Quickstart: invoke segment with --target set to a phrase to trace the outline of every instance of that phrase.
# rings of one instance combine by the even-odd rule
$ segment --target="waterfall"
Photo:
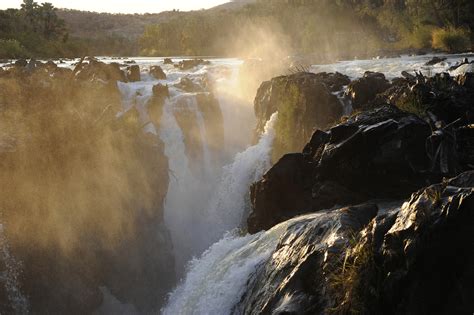
[[[160,311],[165,315],[184,315],[199,314],[216,315],[238,313],[235,308],[245,293],[248,285],[261,266],[269,260],[281,239],[285,236],[290,237],[298,234],[301,229],[310,222],[325,222],[326,217],[325,213],[316,213],[295,218],[282,223],[267,231],[252,235],[240,236],[233,234],[228,234],[221,240],[213,245],[198,259],[193,260],[189,265],[186,277],[182,283],[170,294],[167,305]],[[334,242],[336,237],[334,233],[328,233],[327,243]]]
[[[191,170],[190,166],[190,162],[186,154],[186,149],[184,135],[175,117],[176,103],[184,96],[178,95],[166,101],[163,110],[159,134],[165,146],[165,154],[169,161],[169,166],[170,180],[164,208],[164,216],[165,222],[171,234],[175,254],[175,258],[177,267],[183,266],[189,258],[196,254],[196,249],[201,248],[203,241],[199,240],[203,217],[201,213],[203,198],[208,195],[208,186],[202,184],[201,179],[196,177]]]
[[[212,242],[217,241],[226,232],[240,226],[250,207],[249,190],[251,184],[259,180],[263,175],[271,166],[271,149],[275,135],[274,126],[279,113],[274,113],[266,124],[265,130],[257,144],[248,148],[243,152],[237,154],[234,159],[233,163],[225,166],[216,193],[211,200],[206,217],[214,221],[208,225],[213,228]]]
[[[275,248],[281,235],[286,228],[283,223],[267,232],[263,232],[255,235],[239,236],[228,234],[220,241],[211,246],[199,259],[193,260],[190,264],[186,278],[170,296],[168,304],[161,312],[165,315],[177,315],[204,314],[213,315],[230,314],[233,307],[244,294],[247,281],[260,265],[268,259]]]
[[[25,314],[29,313],[29,304],[25,295],[21,292],[18,278],[21,271],[21,265],[10,252],[10,248],[5,232],[3,224],[0,224],[0,260],[4,265],[4,270],[0,274],[0,278],[4,283],[4,288],[7,295],[8,301],[12,308],[15,314]],[[6,301],[1,302],[5,303]]]

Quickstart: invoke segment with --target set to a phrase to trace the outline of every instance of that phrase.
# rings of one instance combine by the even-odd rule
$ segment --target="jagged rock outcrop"
[[[347,94],[352,103],[353,109],[358,109],[374,100],[377,95],[384,92],[390,87],[390,83],[386,79],[384,74],[367,71],[362,78],[357,79],[351,82],[348,87]]]
[[[280,76],[263,83],[258,90],[254,106],[257,119],[256,135],[263,133],[265,125],[273,113],[278,112],[278,119],[275,126],[276,135],[272,152],[274,162],[285,153],[301,151],[306,143],[310,138],[315,129],[323,129],[340,118],[343,111],[342,105],[337,98],[326,85],[324,81],[316,74],[303,72],[287,76]]]
[[[466,314],[472,311],[474,302],[474,172],[466,172],[455,178],[420,190],[401,206],[397,203],[367,204],[334,210],[328,210],[291,220],[278,245],[268,260],[257,268],[254,275],[247,285],[247,289],[234,311],[243,314],[346,314],[350,313],[373,314]]]
[[[141,78],[140,67],[137,65],[132,65],[128,67],[127,68],[127,73],[126,71],[128,81],[131,82],[136,82],[141,80]]]
[[[166,80],[167,77],[164,71],[163,70],[160,66],[151,66],[149,70],[150,75],[154,77],[155,79],[162,80]]]
[[[403,112],[392,106],[387,106],[374,110],[349,118],[346,122],[333,127],[326,132],[322,131],[315,132],[303,152],[282,157],[261,179],[251,187],[251,198],[253,209],[248,219],[248,229],[252,233],[272,226],[296,215],[315,211],[339,205],[359,203],[372,198],[394,198],[406,196],[432,180],[438,180],[439,176],[429,171],[431,166],[425,147],[428,137],[432,134],[429,125],[415,115]]]
[[[388,90],[378,95],[371,105],[371,107],[389,103],[396,106],[404,110],[415,113],[420,116],[425,117],[434,124],[440,122],[444,125],[448,125],[459,119],[459,125],[474,123],[474,107],[471,100],[474,96],[473,73],[466,73],[453,78],[447,73],[441,73],[429,78],[421,75],[412,78],[396,80]]]
[[[468,314],[474,307],[474,195],[474,172],[466,172],[455,178],[423,189],[413,194],[410,200],[402,206],[400,211],[385,222],[374,220],[360,236],[358,241],[345,262],[355,267],[353,272],[357,280],[346,288],[352,292],[358,292],[359,296],[352,294],[338,301],[343,303],[342,310],[354,310],[363,313],[382,314]],[[356,260],[363,254],[370,258],[360,262]]]

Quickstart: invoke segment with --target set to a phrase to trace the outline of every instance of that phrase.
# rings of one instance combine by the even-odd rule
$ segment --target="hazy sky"
[[[204,8],[208,8],[231,1],[229,0],[37,0],[38,3],[51,2],[55,7],[75,9],[91,11],[117,13],[155,13],[173,9],[188,10],[196,10]],[[0,9],[11,8],[19,8],[23,0],[0,0]]]

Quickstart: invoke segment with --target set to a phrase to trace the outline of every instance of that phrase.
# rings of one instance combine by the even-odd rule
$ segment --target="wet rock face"
[[[377,215],[378,207],[374,204],[364,204],[362,205],[309,215],[299,219],[297,223],[289,226],[287,231],[280,239],[279,243],[268,261],[256,270],[256,276],[251,280],[241,301],[234,311],[240,314],[325,314],[332,305],[332,298],[329,294],[330,284],[328,273],[332,272],[335,265],[339,264],[353,234],[361,230]]]
[[[276,136],[272,152],[273,160],[277,161],[283,154],[291,152],[298,152],[302,150],[305,144],[310,138],[315,129],[323,129],[341,117],[343,111],[342,105],[318,75],[311,73],[298,73],[293,75],[277,77],[269,81],[263,83],[258,90],[254,105],[257,121],[256,134],[259,135],[263,132],[265,124],[270,118],[272,114],[278,111],[278,118],[275,128]]]
[[[264,177],[263,181],[253,185],[250,193],[254,208],[261,211],[253,211],[248,218],[248,229],[251,233],[256,232],[262,229],[266,230],[283,221],[283,217],[288,218],[293,217],[301,213],[311,211],[308,207],[311,203],[311,191],[312,183],[311,176],[307,176],[312,173],[313,167],[312,163],[307,161],[302,154],[286,154],[269,171]],[[291,195],[291,198],[286,197]]]
[[[425,149],[426,140],[431,134],[429,125],[417,116],[403,112],[392,106],[387,106],[357,115],[325,132],[316,131],[302,153],[283,157],[264,175],[262,180],[254,184],[251,189],[253,210],[248,220],[249,232],[255,232],[261,230],[299,214],[330,208],[336,205],[360,203],[371,198],[394,198],[406,196],[436,177],[426,172],[430,164]]]
[[[412,195],[411,199],[403,205],[394,223],[387,231],[372,229],[359,241],[368,243],[379,271],[373,274],[370,280],[377,285],[377,292],[363,301],[365,309],[370,309],[373,313],[396,314],[428,314],[432,313],[443,314],[460,314],[472,312],[474,303],[474,172],[468,172],[448,181],[421,190]],[[381,235],[383,235],[383,242],[379,244],[373,240]],[[361,271],[371,266],[361,266]],[[371,300],[377,294],[378,298]]]
[[[386,79],[384,74],[367,71],[362,78],[353,81],[349,84],[347,93],[352,103],[354,109],[358,109],[365,105],[374,100],[377,94],[381,93],[385,91],[390,87],[390,83]]]
[[[432,186],[426,187],[413,194],[401,207],[400,203],[377,205],[369,203],[341,209],[325,211],[301,217],[292,221],[267,262],[257,268],[255,275],[250,281],[240,303],[233,310],[240,314],[347,314],[351,313],[368,314],[469,314],[474,306],[474,172],[466,172],[457,177]]]

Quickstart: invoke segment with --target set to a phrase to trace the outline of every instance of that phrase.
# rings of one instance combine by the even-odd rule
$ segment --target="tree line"
[[[474,26],[474,1],[468,0],[272,0],[259,0],[236,10],[205,11],[193,12],[167,22],[148,26],[140,39],[140,46],[144,55],[230,55],[259,53],[278,50],[283,52],[313,54],[323,57],[329,55],[344,58],[358,56],[368,56],[389,51],[401,51],[427,49],[435,49],[453,52],[470,50],[472,46],[472,30]]]

